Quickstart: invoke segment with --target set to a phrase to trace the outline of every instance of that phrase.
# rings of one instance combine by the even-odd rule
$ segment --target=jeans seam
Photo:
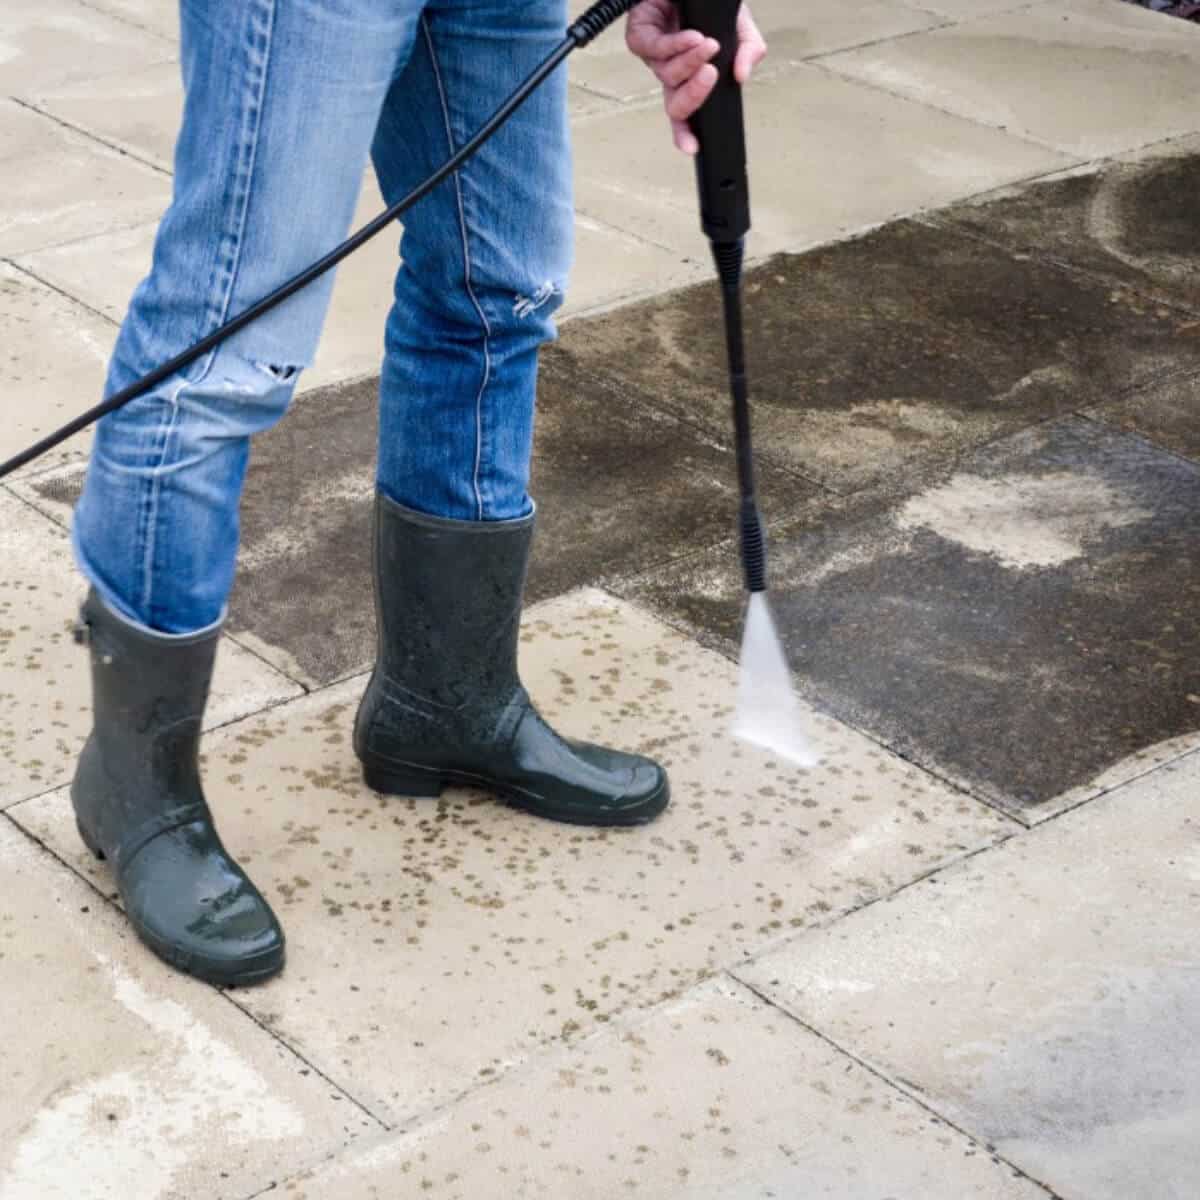
[[[490,340],[492,336],[491,326],[474,290],[472,275],[473,270],[469,244],[469,236],[460,171],[456,171],[453,176],[463,248],[466,291],[480,319],[484,332],[483,354],[484,360],[484,372],[476,399],[476,450],[473,474],[473,487],[477,509],[477,519],[483,520],[485,516],[481,485],[481,472],[483,441],[483,408],[484,396],[492,377],[492,366]],[[427,16],[422,14],[421,21],[423,34],[429,54],[442,111],[449,151],[454,154],[456,147],[450,115],[447,93]]]
[[[230,265],[212,324],[214,330],[227,322],[243,259],[245,233],[251,200],[265,95],[269,78],[277,0],[258,0],[256,7],[266,23],[262,34],[263,46],[261,64],[251,78],[245,92],[248,101],[243,115],[236,160],[237,165],[231,182],[236,228],[223,230],[222,243],[230,245]],[[201,361],[200,370],[189,382],[198,383],[206,379],[221,348],[213,347]],[[250,35],[255,33],[252,23]]]

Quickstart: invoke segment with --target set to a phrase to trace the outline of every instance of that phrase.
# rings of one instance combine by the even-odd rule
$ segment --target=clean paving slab
[[[793,0],[755,0],[753,14],[768,43],[769,53],[758,71],[765,72],[792,61],[922,30],[944,23],[944,18],[897,0],[868,0],[851,10],[834,0],[814,0],[799,7]],[[572,58],[571,72],[575,82],[600,95],[624,102],[658,95],[662,86],[645,64],[627,49],[623,22]],[[590,7],[589,0],[572,0],[570,14],[573,20]]]
[[[91,727],[91,697],[87,653],[74,643],[72,632],[86,585],[74,569],[68,538],[51,521],[6,491],[0,491],[0,809],[66,782],[71,777],[76,756]],[[225,638],[218,659],[212,699],[205,720],[209,727],[250,714],[300,693],[299,685]]]
[[[1200,628],[1192,615],[1200,598],[1200,467],[1144,440],[1074,416],[1043,424],[990,445],[893,495],[882,491],[814,511],[775,531],[769,550],[776,620],[802,689],[833,715],[871,733],[898,753],[1030,822],[1040,820],[1146,769],[1146,761],[1200,742]],[[698,636],[732,650],[738,637],[742,586],[737,564],[727,553],[702,555],[617,589]]]
[[[1165,376],[1200,369],[1200,339],[1193,315],[1148,300],[1138,292],[982,243],[964,233],[903,220],[859,239],[792,256],[779,256],[746,274],[744,303],[756,448],[761,456],[843,494],[911,472],[1048,417],[1123,397]],[[583,378],[595,375],[726,437],[730,427],[726,358],[717,288],[711,285],[665,295],[567,331],[559,349],[576,363]]]
[[[111,322],[20,270],[0,262],[0,389],[5,398],[5,419],[0,432],[0,460],[7,460],[100,400],[106,364],[118,331]],[[91,437],[83,433],[23,469],[24,474],[77,460],[87,449]]]
[[[145,952],[118,916],[85,884],[0,817],[0,867],[5,883],[4,913],[0,914],[0,1026],[5,1030],[4,1103],[0,1111],[0,1195],[9,1200],[153,1200],[197,1196],[240,1200],[279,1179],[300,1161],[310,1165],[380,1125],[215,991],[175,973]]]
[[[1195,933],[1200,889],[1200,828],[1195,801],[1200,782],[1200,754],[1193,754],[1050,824],[941,874],[738,971],[742,977],[838,1045],[904,1086],[931,1107],[1069,1200],[1191,1200],[1200,1190],[1200,950]]]
[[[898,96],[990,125],[1085,160],[1110,155],[1200,129],[1200,115],[1192,102],[1195,76],[1200,65],[1200,31],[1189,22],[1169,19],[1137,5],[1113,0],[1062,0],[1058,3],[1037,5],[822,58],[823,67]]]
[[[170,180],[160,171],[138,162],[9,99],[0,98],[0,170],[6,182],[0,204],[0,256],[9,258],[68,241],[142,223],[164,212],[170,193]]]
[[[136,28],[78,0],[54,0],[53,4],[34,0],[5,0],[3,24],[0,28],[0,93],[6,96],[22,96],[30,90],[103,75],[120,75],[172,56],[173,48],[169,41],[144,29]]]
[[[179,5],[158,0],[87,0],[89,7],[105,12],[134,25],[150,30],[176,44],[179,40]]]
[[[515,1200],[569,1196],[590,1200],[627,1196],[671,1200],[747,1200],[752,1197],[835,1197],[846,1200],[912,1197],[927,1200],[1041,1200],[1047,1193],[914,1103],[726,978],[704,985],[667,1007],[474,1095],[408,1133],[341,1154],[334,1163],[288,1181],[277,1190],[281,1200],[380,1200],[400,1194],[457,1200],[502,1194]]]
[[[660,822],[635,830],[593,830],[538,820],[473,793],[453,790],[438,802],[380,798],[365,788],[351,746],[351,726],[365,680],[360,677],[216,733],[205,743],[207,789],[225,839],[274,902],[289,934],[289,965],[283,977],[241,998],[257,1018],[376,1113],[395,1123],[415,1118],[553,1044],[583,1037],[624,1012],[656,1004],[798,929],[869,902],[1013,830],[1011,821],[943,786],[846,727],[814,719],[812,735],[826,763],[808,774],[729,738],[736,667],[638,611],[599,592],[585,591],[528,610],[521,648],[526,683],[545,712],[567,734],[661,756],[672,773],[674,802]],[[109,888],[104,868],[81,851],[62,792],[20,805],[14,817],[73,866]]]
[[[183,94],[180,63],[170,59],[144,68],[51,86],[42,84],[21,98],[50,116],[167,172],[173,169],[174,147],[182,116]]]
[[[1073,161],[1060,153],[842,78],[817,67],[802,65],[767,75],[748,86],[746,98],[754,228],[749,251],[755,255],[813,245],[848,236],[894,218],[1065,167]],[[703,260],[709,252],[699,226],[694,168],[688,158],[672,149],[662,112],[653,103],[587,119],[576,147],[577,206],[586,214]]]

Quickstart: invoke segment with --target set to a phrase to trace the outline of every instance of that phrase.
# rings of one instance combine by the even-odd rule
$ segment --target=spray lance
[[[708,100],[689,122],[700,146],[695,162],[703,232],[709,237],[722,292],[731,391],[740,502],[739,523],[741,559],[748,601],[740,662],[740,672],[734,735],[774,752],[801,766],[813,766],[817,760],[804,727],[804,716],[792,687],[790,672],[767,601],[766,543],[757,502],[742,313],[742,276],[746,238],[751,226],[743,96],[733,70],[738,44],[738,18],[743,0],[677,0],[682,28],[695,29],[721,45],[715,63],[719,78]]]

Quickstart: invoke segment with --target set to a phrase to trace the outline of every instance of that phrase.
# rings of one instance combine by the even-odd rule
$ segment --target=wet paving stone
[[[371,666],[375,647],[370,535],[377,433],[377,382],[371,381],[306,394],[281,423],[255,441],[241,512],[242,544],[238,575],[230,602],[229,633],[307,686],[323,685]],[[540,509],[527,596],[532,602],[613,576],[642,571],[728,538],[735,526],[737,495],[734,460],[725,442],[622,393],[612,380],[585,375],[571,357],[550,351],[544,357],[531,491]],[[801,508],[822,490],[786,470],[768,465],[762,473],[767,516],[780,517]],[[24,491],[63,522],[82,485],[82,469],[34,480]]]
[[[504,1081],[427,1123],[289,1181],[279,1189],[280,1200],[382,1200],[406,1189],[432,1200],[471,1200],[496,1194],[496,1181],[511,1200],[572,1196],[580,1200],[608,1200],[625,1194],[662,1200],[740,1200],[820,1196],[851,1200],[910,1197],[926,1200],[1045,1200],[1045,1192],[808,1031],[725,978],[693,990],[685,999],[537,1067],[522,1078]]]
[[[357,1136],[379,1132],[379,1125],[215,990],[173,971],[146,952],[119,916],[85,883],[0,817],[0,867],[6,891],[0,919],[0,1026],[4,1031],[4,1099],[0,1111],[0,1194],[7,1200],[144,1200],[205,1196],[217,1200],[243,1200],[293,1168],[297,1157],[313,1165]]]
[[[1090,415],[1123,430],[1136,433],[1179,454],[1200,462],[1200,376],[1189,375],[1167,382],[1147,392],[1137,394],[1088,411]]]
[[[479,793],[451,789],[439,802],[379,797],[364,786],[349,736],[364,679],[353,679],[214,733],[204,744],[206,788],[224,839],[275,906],[288,934],[288,965],[282,977],[238,997],[261,1022],[374,1112],[399,1123],[429,1112],[537,1054],[588,1037],[624,1013],[656,1005],[788,935],[890,893],[939,866],[1012,834],[1017,824],[938,782],[860,734],[830,720],[816,721],[813,736],[823,764],[807,773],[731,738],[736,668],[632,606],[588,588],[529,609],[520,646],[525,683],[547,717],[569,736],[655,755],[671,772],[673,803],[658,821],[641,829],[609,830],[562,825],[505,808]],[[15,819],[106,891],[107,869],[83,852],[62,792],[15,807]]]
[[[1066,1200],[1191,1200],[1200,1192],[1200,959],[1195,917],[1200,885],[1200,821],[1197,816],[1200,755],[1192,754],[1120,790],[820,932],[802,934],[789,946],[737,974],[846,1051],[902,1085],[940,1116],[965,1129]]]
[[[905,496],[871,496],[836,506],[779,532],[772,543],[773,606],[801,686],[823,709],[876,735],[901,754],[940,772],[1014,813],[1035,819],[1114,782],[1114,764],[1131,773],[1143,772],[1165,742],[1175,752],[1200,730],[1200,558],[1200,467],[1139,439],[1074,416],[1021,433],[984,449]],[[727,555],[701,556],[674,570],[626,584],[622,592],[732,652],[739,632],[741,597],[736,564]]]
[[[780,256],[747,274],[746,303],[756,442],[762,456],[844,493],[955,454],[1041,420],[1119,398],[1167,374],[1200,367],[1200,327],[1193,318],[1122,286],[1008,252],[964,233],[903,221],[858,240],[795,256]],[[729,422],[719,298],[715,286],[702,285],[569,328],[560,348],[587,374],[606,376],[632,394],[641,393],[724,436]]]
[[[87,653],[73,641],[72,630],[87,586],[74,567],[68,539],[51,521],[0,487],[0,809],[70,780],[78,753],[91,727],[91,688]],[[244,649],[224,637],[216,668],[211,699],[205,719],[209,728],[297,696],[301,688]]]

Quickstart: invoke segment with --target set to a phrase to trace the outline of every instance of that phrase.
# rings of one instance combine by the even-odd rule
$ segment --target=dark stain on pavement
[[[1096,172],[1047,181],[1010,194],[956,206],[934,217],[939,225],[961,229],[1020,254],[1056,260],[1118,287],[1134,289],[1157,302],[1180,307],[1177,329],[1181,345],[1194,340],[1200,332],[1200,207],[1188,199],[1200,193],[1200,155],[1159,152],[1134,162],[1106,164]],[[1189,374],[1172,386],[1143,396],[1124,396],[1100,402],[1093,413],[1125,429],[1136,431],[1177,452],[1200,459],[1200,424],[1193,415],[1197,385]],[[1194,358],[1189,352],[1172,366],[1188,365]]]
[[[311,685],[323,685],[370,667],[375,652],[370,533],[377,432],[377,381],[318,389],[299,398],[283,421],[255,440],[241,510],[242,552],[229,610],[228,632],[268,651],[277,663]],[[542,373],[532,489],[540,510],[527,596],[531,603],[603,579],[648,569],[732,536],[736,514],[736,473],[727,443],[623,394],[613,381],[585,378],[569,357],[550,351]],[[797,510],[821,489],[769,465],[763,475],[767,517]],[[35,486],[42,498],[58,505],[73,505],[81,487],[82,471],[55,474]]]
[[[1200,728],[1200,558],[1200,468],[1134,437],[1073,416],[999,441],[907,496],[862,495],[779,533],[772,542],[773,605],[800,686],[819,707],[874,734],[892,748],[1014,811],[1031,811],[1141,749]],[[724,558],[701,557],[675,570],[634,582],[622,592],[733,651],[740,626],[741,595],[735,567]]]
[[[1056,260],[1174,304],[1200,311],[1200,211],[1191,200],[1200,190],[1200,155],[1174,155],[1162,152],[1137,161],[1105,164],[1094,172],[1048,180],[1010,193],[963,203],[938,213],[933,219],[941,226],[963,229],[1018,253]]]
[[[1008,252],[956,230],[901,221],[861,239],[771,260],[747,278],[746,303],[757,443],[764,456],[843,493],[973,447],[1041,420],[1120,397],[1188,364],[1200,369],[1200,330],[1189,316],[1123,287]],[[572,327],[561,348],[584,372],[608,377],[720,433],[729,423],[716,287],[700,286]]]

